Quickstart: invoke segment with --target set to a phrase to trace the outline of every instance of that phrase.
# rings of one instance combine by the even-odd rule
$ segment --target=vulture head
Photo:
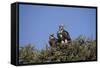
[[[64,25],[62,23],[59,27],[59,31],[63,31],[64,29]]]

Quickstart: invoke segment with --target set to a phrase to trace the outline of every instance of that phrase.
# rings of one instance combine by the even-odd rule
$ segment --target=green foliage
[[[29,44],[29,45],[22,47],[19,48],[19,61],[20,65],[22,62],[22,64],[29,63],[43,63],[47,62],[45,63],[52,62],[62,62],[75,61],[90,60],[95,60],[96,58],[96,40],[88,39],[86,37],[80,36],[79,37],[72,41],[71,43],[65,44],[58,43],[57,46],[58,47],[48,47],[48,45],[44,46],[46,47],[41,50],[38,50],[33,46]],[[82,41],[84,42],[81,42]]]
[[[37,59],[38,55],[37,51],[34,46],[33,46],[30,44],[26,45],[28,46],[20,47],[19,50],[19,62],[21,63],[25,63],[23,64],[27,63],[30,63],[37,62]],[[34,61],[33,62],[33,60],[34,60]]]

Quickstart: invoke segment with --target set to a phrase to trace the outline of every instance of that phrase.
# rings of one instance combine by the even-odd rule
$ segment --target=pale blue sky
[[[65,28],[69,33],[70,34],[72,39],[74,39],[78,37],[80,35],[85,35],[87,37],[91,38],[91,37],[95,39],[96,33],[96,9],[92,8],[87,8],[67,7],[45,6],[34,5],[20,4],[19,7],[19,42],[20,46],[22,46],[26,45],[30,43],[30,44],[34,44],[36,48],[42,49],[40,48],[43,48],[47,43],[48,45],[48,38],[50,33],[55,33],[55,38],[56,36],[56,32],[57,34],[58,27],[60,24],[64,24]]]

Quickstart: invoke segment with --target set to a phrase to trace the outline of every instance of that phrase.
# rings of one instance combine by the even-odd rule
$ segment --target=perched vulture
[[[65,30],[64,30],[63,26],[59,26],[59,31],[57,32],[58,42],[62,43],[66,43],[71,42],[71,39],[69,33]]]
[[[49,45],[52,47],[56,47],[57,43],[57,40],[54,36],[54,34],[51,34],[49,37]]]

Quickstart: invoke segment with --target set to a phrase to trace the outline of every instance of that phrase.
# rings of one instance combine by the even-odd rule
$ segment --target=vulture
[[[64,44],[62,43],[67,43],[71,42],[71,38],[69,34],[65,29],[64,31],[64,27],[62,26],[63,25],[59,26],[59,31],[57,32],[58,42]]]
[[[57,43],[57,40],[54,36],[54,34],[51,34],[49,37],[49,45],[52,47],[56,47]]]

